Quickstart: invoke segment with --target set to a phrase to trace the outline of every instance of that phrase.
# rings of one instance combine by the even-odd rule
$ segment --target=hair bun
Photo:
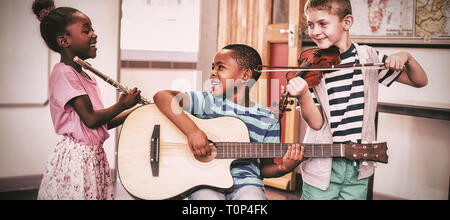
[[[53,0],[36,0],[33,2],[32,9],[33,13],[37,16],[38,20],[41,21],[54,9],[55,9],[55,5]]]

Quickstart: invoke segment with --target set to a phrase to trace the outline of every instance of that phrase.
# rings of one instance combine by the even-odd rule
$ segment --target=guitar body
[[[233,159],[214,159],[214,155],[201,161],[195,158],[188,145],[186,136],[168,119],[158,109],[154,103],[137,108],[129,115],[123,125],[120,134],[118,148],[118,167],[119,177],[124,187],[129,193],[138,198],[156,200],[173,198],[193,188],[200,186],[207,186],[222,189],[230,189],[233,185],[233,179],[230,172],[230,166]],[[207,136],[213,142],[231,141],[242,142],[250,142],[249,133],[245,124],[239,119],[232,117],[224,117],[213,119],[200,119],[187,114]],[[153,177],[150,162],[150,146],[152,134],[155,125],[160,125],[159,176]]]

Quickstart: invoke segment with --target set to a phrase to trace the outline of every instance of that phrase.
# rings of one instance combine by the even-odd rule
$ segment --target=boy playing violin
[[[377,106],[378,88],[380,83],[388,87],[395,81],[418,88],[427,85],[428,80],[425,72],[417,61],[407,52],[400,52],[387,56],[371,47],[367,46],[361,46],[351,41],[349,31],[354,21],[350,0],[308,0],[305,5],[305,13],[307,21],[309,35],[320,49],[327,49],[334,45],[339,48],[341,64],[359,64],[384,62],[386,69],[380,70],[371,69],[359,70],[339,70],[325,74],[319,85],[308,91],[307,83],[299,76],[291,80],[286,88],[290,95],[298,97],[303,117],[310,124],[320,124],[313,127],[308,128],[304,143],[332,143],[337,144],[351,141],[356,142],[375,142],[375,115]],[[374,173],[374,162],[362,162],[354,166],[352,161],[342,158],[311,159],[302,162],[300,166],[304,183],[301,200],[317,199],[321,200],[338,199],[366,199],[368,184],[368,178]],[[311,104],[311,97],[319,109]]]
[[[161,91],[155,94],[154,99],[155,103],[161,112],[168,118],[186,135],[190,149],[196,157],[203,157],[211,154],[211,146],[206,136],[182,110],[182,109],[200,118],[215,118],[223,116],[232,116],[241,119],[246,125],[249,130],[251,142],[279,143],[279,125],[275,116],[272,112],[249,99],[249,90],[259,78],[258,66],[262,64],[259,53],[254,49],[246,45],[238,44],[233,44],[225,47],[217,53],[212,64],[212,69],[210,76],[212,92],[197,92]],[[196,200],[267,200],[265,193],[262,178],[269,177],[279,177],[291,171],[300,164],[304,154],[304,147],[294,144],[289,147],[280,164],[275,164],[271,159],[238,159],[233,161],[231,165],[231,172],[234,181],[234,185],[231,191],[223,193],[212,189],[201,189],[194,192],[190,192],[189,199]]]

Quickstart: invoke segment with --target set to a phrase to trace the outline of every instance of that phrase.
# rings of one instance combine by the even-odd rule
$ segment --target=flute
[[[77,56],[76,55],[73,59],[74,61],[82,67],[90,71],[108,83],[113,86],[120,92],[127,95],[130,90],[126,87],[102,73],[98,70],[93,67],[92,65],[85,61],[84,61]],[[151,104],[151,102],[147,99],[145,97],[141,96],[139,103],[144,105],[149,104]]]

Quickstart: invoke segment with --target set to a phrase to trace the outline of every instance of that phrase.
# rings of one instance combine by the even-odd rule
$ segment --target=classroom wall
[[[378,140],[387,142],[388,146],[389,164],[383,164],[379,163],[375,171],[374,186],[374,192],[380,193],[398,198],[407,199],[415,199],[448,200],[450,165],[450,155],[449,140],[450,122],[441,120],[422,118],[400,115],[381,113],[379,116]]]
[[[33,106],[21,105],[4,106],[0,104],[0,120],[2,124],[0,131],[0,180],[28,176],[36,176],[42,174],[46,160],[54,147],[61,138],[54,133],[48,105],[37,105]],[[56,6],[70,6],[78,9],[89,16],[98,37],[98,46],[97,59],[88,61],[94,66],[113,79],[117,79],[119,64],[119,48],[120,0],[56,0]],[[1,0],[0,7],[5,7],[11,3],[20,8],[17,12],[10,15],[10,20],[24,20],[29,26],[19,39],[0,40],[1,50],[22,50],[22,53],[34,53],[27,48],[35,48],[30,44],[41,38],[39,32],[39,23],[31,10],[32,0]],[[97,78],[105,107],[110,106],[116,102],[117,94],[114,88]],[[114,152],[116,140],[116,130],[110,130],[111,137],[105,142],[104,146],[111,168],[114,168]],[[27,89],[27,83],[32,84],[29,79],[25,79],[15,85],[17,94]],[[52,52],[45,60],[49,63],[50,68],[59,61],[60,55]],[[36,72],[36,68],[41,68],[33,65],[26,65],[25,72],[31,76]],[[19,56],[17,60],[7,64],[12,66],[17,65],[22,65]],[[2,39],[7,36],[8,32],[1,30]],[[13,75],[18,73],[2,71],[1,75],[9,74]],[[0,60],[5,60],[4,54],[1,55]],[[5,82],[1,81],[0,86],[4,86]],[[44,49],[44,56],[48,56],[47,53]],[[39,43],[45,44],[42,39]],[[41,54],[35,56],[43,56],[41,52]],[[46,93],[46,90],[40,92]]]
[[[124,68],[122,67],[120,71],[120,79],[122,84],[139,88],[141,91],[141,96],[145,97],[149,100],[153,101],[153,97],[158,91],[165,90],[190,91],[198,91],[202,90],[202,76],[201,71],[188,69],[179,69],[135,68]]]
[[[413,46],[405,48],[401,47],[375,47],[386,54],[390,54],[402,51],[407,51],[420,63],[427,74],[429,82],[427,86],[419,89],[397,83],[392,84],[391,87],[380,86],[379,97],[379,102],[386,102],[413,105],[418,105],[434,107],[450,108],[450,87],[448,86],[450,82],[450,75],[448,74],[450,71],[450,49],[446,48],[420,48],[421,44],[414,48]]]
[[[374,185],[374,192],[405,199],[448,199],[450,167],[450,140],[449,136],[450,126],[450,121],[384,113],[380,113],[378,124],[378,141],[386,141],[388,144],[389,164],[379,164],[375,172]],[[450,65],[450,49],[440,48],[418,48],[412,47],[406,48],[378,47],[376,48],[388,54],[400,51],[408,51],[422,66],[427,73],[429,81],[427,86],[419,89],[396,83],[390,87],[380,86],[379,101],[383,102],[443,108],[450,108],[450,77],[449,73]]]

